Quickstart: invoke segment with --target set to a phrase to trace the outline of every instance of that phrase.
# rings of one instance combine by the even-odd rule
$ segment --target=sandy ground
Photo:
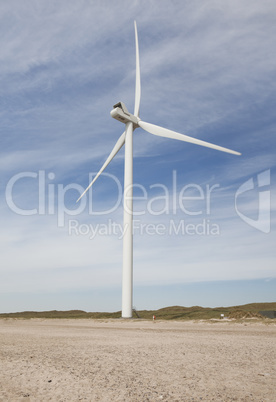
[[[95,401],[263,401],[276,401],[276,324],[267,325],[250,321],[246,323],[220,322],[155,322],[136,320],[42,320],[0,319],[0,401],[76,401],[80,400]]]

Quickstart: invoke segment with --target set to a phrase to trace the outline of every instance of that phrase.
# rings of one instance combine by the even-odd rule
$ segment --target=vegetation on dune
[[[141,319],[152,319],[153,315],[159,320],[185,320],[208,319],[219,319],[222,313],[226,317],[237,319],[250,318],[263,318],[259,313],[259,311],[276,311],[276,303],[256,303],[229,307],[206,308],[198,306],[189,307],[175,306],[162,308],[158,310],[148,310],[136,311]],[[59,311],[54,310],[41,312],[29,311],[14,313],[10,313],[0,314],[0,318],[18,318],[29,319],[34,318],[79,319],[86,318],[97,319],[120,318],[122,313],[120,311],[112,313],[98,312],[86,312],[81,310]]]
[[[186,307],[176,306],[168,307],[153,311],[139,311],[140,318],[150,318],[154,315],[159,319],[175,320],[182,319],[191,320],[200,319],[219,319],[223,313],[225,317],[241,319],[242,318],[263,318],[259,313],[259,311],[270,310],[276,310],[276,303],[256,303],[252,304],[248,304],[239,306],[223,307],[209,308],[199,307],[201,306]]]

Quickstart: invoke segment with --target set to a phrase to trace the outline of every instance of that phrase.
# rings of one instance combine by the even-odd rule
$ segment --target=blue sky
[[[78,308],[88,311],[115,311],[121,308],[122,241],[118,232],[124,216],[120,192],[123,184],[124,150],[120,151],[94,186],[92,193],[79,204],[75,203],[80,191],[89,184],[89,175],[98,171],[125,127],[108,114],[116,102],[123,101],[132,113],[134,105],[135,63],[134,18],[137,22],[139,39],[142,93],[140,115],[143,120],[210,142],[242,152],[240,157],[193,145],[153,136],[138,128],[134,133],[135,228],[134,247],[134,304],[137,309],[151,309],[175,304],[213,306],[275,301],[276,280],[275,259],[275,203],[276,57],[275,52],[276,6],[274,1],[172,1],[119,1],[115,3],[102,1],[61,1],[53,3],[43,1],[3,2],[0,6],[0,30],[2,41],[0,60],[1,188],[1,225],[0,312],[29,310],[70,309]]]

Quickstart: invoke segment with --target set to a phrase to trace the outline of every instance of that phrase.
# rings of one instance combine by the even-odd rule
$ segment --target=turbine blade
[[[124,144],[125,140],[125,131],[120,137],[116,143],[110,154],[105,162],[102,167],[89,185],[81,195],[76,202],[78,202],[89,189],[108,165],[118,152]]]
[[[207,142],[176,132],[162,127],[145,122],[140,120],[139,122],[138,120],[138,125],[146,131],[152,134],[159,136],[183,141],[214,149],[224,152],[225,152],[237,155],[241,155],[241,153],[220,146]]]
[[[134,112],[134,116],[138,117],[139,115],[140,101],[141,95],[141,91],[140,72],[139,51],[138,38],[138,37],[136,21],[134,21],[135,34],[136,52],[136,77],[135,96],[135,101]]]

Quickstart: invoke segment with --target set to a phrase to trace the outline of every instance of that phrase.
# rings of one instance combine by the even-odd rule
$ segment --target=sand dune
[[[95,401],[257,401],[276,401],[276,395],[276,347],[275,342],[276,328],[275,324],[256,323],[252,320],[246,323],[219,322],[215,323],[197,322],[156,322],[137,320],[52,320],[34,319],[30,320],[10,319],[1,319],[0,324],[0,401],[76,401],[80,400]]]

